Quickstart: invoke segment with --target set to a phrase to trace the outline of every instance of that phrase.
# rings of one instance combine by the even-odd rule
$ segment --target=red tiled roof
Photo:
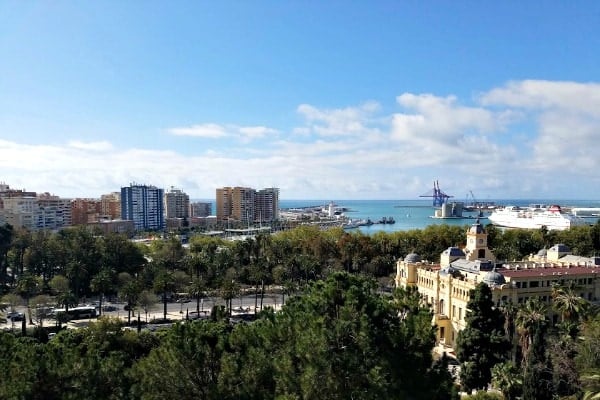
[[[501,269],[496,271],[499,272],[506,277],[515,278],[519,277],[554,276],[564,276],[583,275],[600,274],[600,267],[590,267],[575,266],[571,267],[548,267],[544,268],[542,267],[523,269],[515,270]]]

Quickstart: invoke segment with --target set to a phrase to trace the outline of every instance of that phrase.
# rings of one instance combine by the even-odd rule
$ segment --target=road
[[[171,302],[167,303],[167,318],[172,320],[181,319],[185,319],[187,314],[196,311],[196,301],[192,300],[184,303]],[[124,320],[127,319],[128,312],[124,309],[125,303],[104,302],[102,306],[111,306],[117,309],[113,311],[103,311],[102,315],[119,318]],[[255,295],[246,295],[233,299],[232,307],[235,309],[240,307],[246,309],[250,312],[254,309],[255,303]],[[142,321],[163,318],[163,304],[159,302],[149,309],[147,316],[142,309],[140,317]],[[270,307],[278,309],[282,306],[282,294],[266,294],[263,299],[263,308]],[[225,301],[218,297],[208,297],[201,300],[200,310],[210,312],[215,304],[225,306]],[[9,319],[4,323],[0,323],[0,330],[21,329],[21,321],[14,322]],[[83,324],[87,324],[88,320],[81,320],[69,322],[68,326],[75,327],[79,326]],[[55,326],[55,319],[45,319],[43,322],[44,326]],[[26,307],[20,306],[15,310],[23,313],[27,316]],[[258,311],[260,311],[260,296],[257,301]],[[135,315],[132,319],[137,319],[137,309]],[[28,327],[32,326],[27,323]]]

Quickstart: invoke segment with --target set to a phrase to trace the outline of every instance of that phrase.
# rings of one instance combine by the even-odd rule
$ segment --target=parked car
[[[24,313],[20,312],[11,312],[7,314],[7,318],[14,322],[19,321],[23,321],[24,319]]]
[[[207,311],[200,311],[200,313],[196,312],[197,311],[193,311],[188,313],[188,319],[192,320],[201,319],[207,319],[210,317],[210,313]]]

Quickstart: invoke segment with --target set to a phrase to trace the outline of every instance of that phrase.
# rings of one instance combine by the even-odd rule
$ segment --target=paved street
[[[188,302],[171,302],[167,303],[167,318],[171,320],[185,319],[187,315],[196,311],[197,306],[195,299]],[[252,313],[255,306],[255,295],[246,295],[233,300],[233,306],[234,311],[243,309],[245,312]],[[125,303],[103,302],[103,308],[107,306],[116,308],[111,311],[103,311],[102,315],[119,318],[123,320],[127,320],[128,312],[124,309]],[[163,303],[156,303],[152,308],[148,310],[148,314],[141,310],[140,320],[144,322],[163,318]],[[277,310],[282,306],[282,295],[278,294],[266,294],[263,300],[263,308],[272,307]],[[209,297],[201,300],[200,307],[201,312],[210,312],[215,304],[225,306],[225,301],[217,297]],[[0,323],[0,329],[8,330],[13,329],[17,330],[21,328],[22,321],[14,321],[7,319],[6,323]],[[87,325],[89,319],[81,319],[83,320],[71,321],[66,326],[75,328]],[[44,319],[43,326],[54,326],[57,322],[53,319]],[[15,310],[24,313],[27,319],[26,307],[20,306]],[[260,311],[260,296],[257,301],[257,312]],[[137,316],[138,310],[135,310],[135,315],[131,321],[137,320]],[[31,326],[27,321],[27,327]]]

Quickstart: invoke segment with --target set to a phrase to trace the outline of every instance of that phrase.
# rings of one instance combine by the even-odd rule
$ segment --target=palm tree
[[[201,300],[204,296],[206,289],[206,284],[202,278],[193,278],[187,290],[196,300],[196,312],[199,313],[200,311],[200,306]]]
[[[18,295],[19,293],[25,299],[29,318],[29,322],[32,326],[33,322],[29,301],[32,296],[37,293],[40,285],[39,279],[31,273],[27,272],[19,277],[16,288]]]
[[[583,313],[584,313],[588,306],[588,302],[584,299],[574,293],[573,289],[557,286],[552,289],[553,306],[560,315],[562,323],[567,321],[576,322]]]
[[[114,289],[113,277],[113,273],[110,269],[105,267],[100,270],[100,272],[93,277],[90,283],[90,287],[92,291],[99,294],[99,317],[102,313],[104,295],[108,292]]]
[[[240,286],[236,280],[236,273],[234,268],[230,268],[226,273],[221,283],[220,291],[221,297],[226,303],[226,307],[229,315],[231,315],[232,309],[232,302],[235,297],[239,294],[240,290]]]
[[[517,307],[510,301],[506,302],[502,302],[499,307],[504,316],[504,328],[506,337],[511,344],[512,350],[512,359],[514,363],[516,360],[516,348],[517,344],[515,342],[515,320],[517,313]]]
[[[77,305],[78,299],[74,293],[70,289],[69,280],[65,276],[61,275],[56,275],[50,280],[49,284],[52,289],[56,294],[56,301],[58,305],[63,305],[65,309],[65,313],[68,315],[69,307]]]
[[[146,323],[148,320],[148,312],[158,301],[158,297],[152,292],[147,290],[143,290],[140,294],[137,303],[145,313],[145,317]]]
[[[523,365],[526,365],[529,354],[530,347],[532,343],[534,335],[545,329],[548,322],[546,314],[546,306],[537,299],[529,299],[517,312],[515,323],[520,337],[520,343],[523,355]]]
[[[506,400],[515,400],[522,390],[522,376],[518,368],[511,362],[503,362],[505,363],[496,364],[492,369],[492,382],[493,386],[500,390]]]
[[[119,274],[120,288],[119,296],[124,299],[127,304],[128,318],[128,324],[132,323],[131,322],[131,318],[132,308],[137,302],[141,289],[138,281],[133,278],[130,274],[124,272]]]
[[[154,289],[162,294],[161,296],[163,304],[163,319],[167,320],[167,309],[168,293],[173,291],[175,287],[175,281],[172,273],[171,273],[165,269],[162,269],[155,278],[154,283]]]
[[[596,370],[591,373],[581,376],[581,380],[583,388],[583,392],[584,392],[582,400],[600,400],[600,374],[598,374]]]

